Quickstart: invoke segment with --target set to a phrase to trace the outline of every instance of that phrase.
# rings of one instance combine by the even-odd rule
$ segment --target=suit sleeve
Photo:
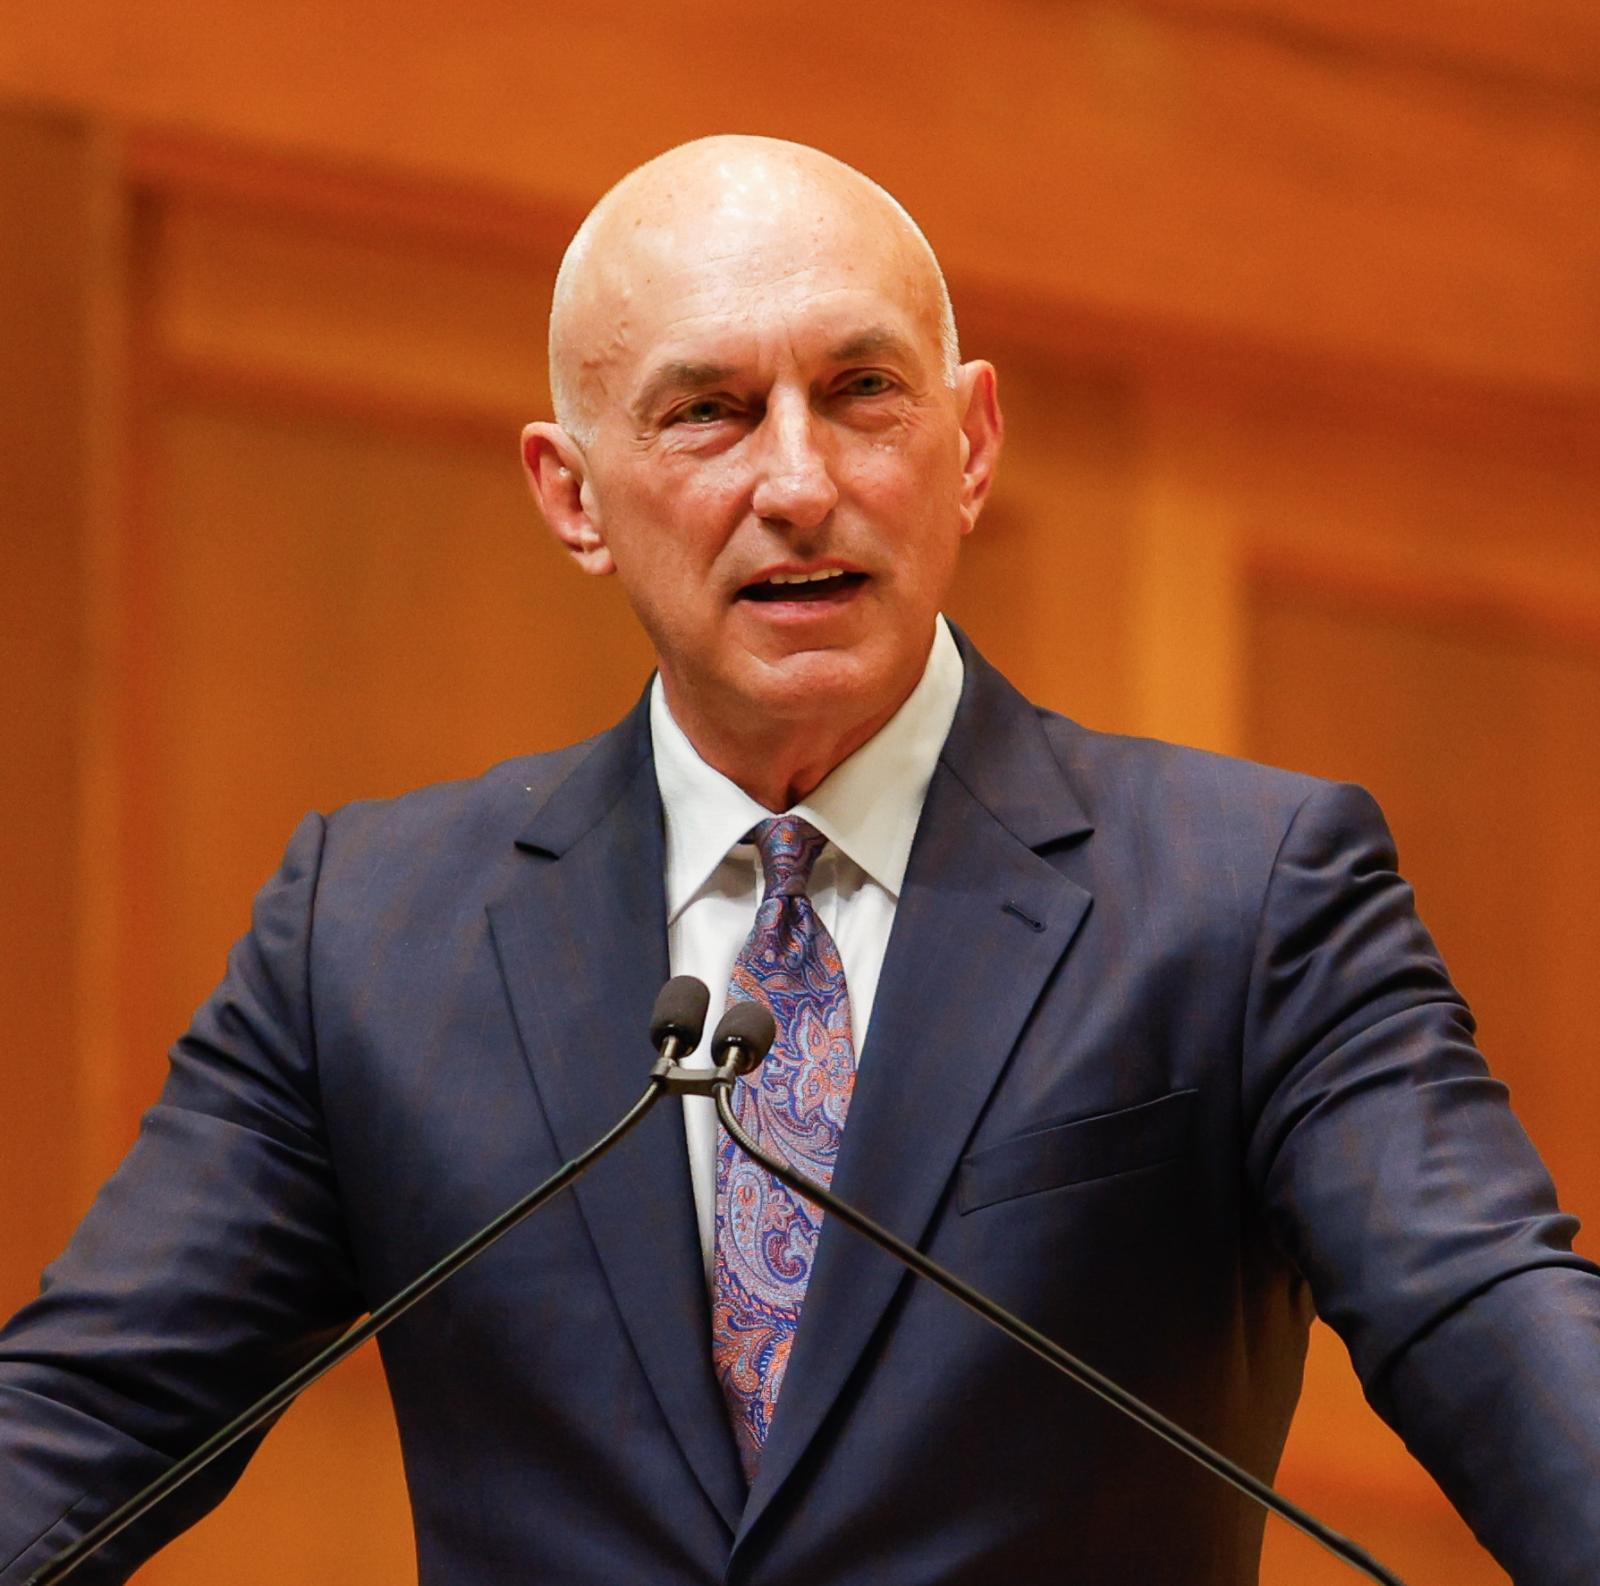
[[[172,1051],[169,1077],[127,1157],[100,1193],[64,1254],[46,1271],[40,1295],[0,1335],[0,1584],[18,1583],[305,1359],[361,1308],[319,1118],[308,962],[324,823],[313,815],[295,833],[281,870],[257,897],[251,932],[234,947],[225,978]],[[220,1459],[73,1577],[86,1583],[115,1581],[217,1502],[235,1481],[254,1441]]]
[[[1519,1586],[1566,1586],[1593,1581],[1600,1552],[1600,1274],[1570,1249],[1576,1221],[1560,1211],[1550,1178],[1473,1043],[1474,1024],[1413,908],[1385,823],[1372,799],[1357,788],[1323,786],[1301,805],[1279,851],[1262,909],[1247,1012],[1247,1096],[1253,1121],[1248,1165],[1275,1235],[1309,1282],[1320,1314],[1344,1337],[1370,1402],[1399,1432]]]

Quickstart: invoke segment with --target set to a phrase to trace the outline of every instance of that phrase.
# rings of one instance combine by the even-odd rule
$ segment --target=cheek
[[[925,502],[948,494],[953,500],[960,486],[960,431],[918,407],[893,415],[893,421],[859,428],[845,452],[851,476],[884,492],[919,498]]]
[[[639,482],[613,498],[607,535],[627,597],[659,643],[670,634],[683,644],[712,619],[713,609],[721,606],[732,576],[724,564],[741,519],[736,496],[711,470],[697,470],[693,478],[655,479],[647,486]]]
[[[848,471],[840,481],[849,497],[861,505],[885,538],[902,541],[908,545],[942,539],[947,525],[954,536],[958,520],[957,469],[930,448],[886,443],[858,449],[850,459]]]

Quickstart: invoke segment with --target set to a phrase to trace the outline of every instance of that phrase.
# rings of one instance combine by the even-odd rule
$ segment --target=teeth
[[[837,577],[844,576],[844,569],[833,568],[807,573],[773,573],[768,580],[771,584],[799,584],[817,582]]]

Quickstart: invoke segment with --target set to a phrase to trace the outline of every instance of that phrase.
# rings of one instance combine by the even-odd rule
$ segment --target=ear
[[[555,423],[539,422],[526,425],[521,438],[522,461],[531,492],[546,523],[583,572],[598,576],[612,574],[616,568],[603,534],[596,498],[582,450],[567,432]]]
[[[962,365],[958,371],[957,396],[962,405],[961,430],[961,468],[962,482],[960,508],[964,533],[970,533],[976,523],[989,491],[1002,447],[1004,425],[997,395],[997,377],[993,366],[986,361],[975,360]]]

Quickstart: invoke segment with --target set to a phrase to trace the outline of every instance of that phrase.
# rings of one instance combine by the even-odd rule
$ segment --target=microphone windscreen
[[[709,992],[703,981],[691,975],[678,975],[668,980],[658,993],[651,1016],[650,1040],[658,1052],[669,1037],[677,1037],[680,1056],[692,1052],[699,1043],[709,1003]]]
[[[718,1025],[713,1038],[713,1057],[721,1064],[731,1055],[736,1056],[738,1072],[745,1075],[755,1069],[766,1055],[775,1039],[776,1027],[772,1013],[765,1003],[754,1000],[730,1002]]]

